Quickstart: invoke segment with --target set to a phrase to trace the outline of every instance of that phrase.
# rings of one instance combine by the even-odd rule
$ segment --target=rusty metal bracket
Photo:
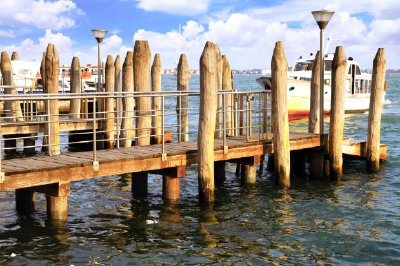
[[[93,171],[99,171],[99,161],[93,161]]]
[[[228,154],[228,150],[229,150],[227,145],[226,144],[223,148],[223,152],[225,156],[226,155]]]

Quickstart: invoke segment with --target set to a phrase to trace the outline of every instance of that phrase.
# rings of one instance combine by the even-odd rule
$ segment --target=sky
[[[97,27],[108,31],[101,47],[103,61],[108,54],[115,58],[118,54],[124,59],[127,51],[133,49],[135,40],[148,40],[152,55],[160,52],[163,68],[172,68],[176,66],[180,53],[186,53],[191,68],[198,69],[199,59],[206,41],[212,41],[219,44],[221,52],[227,56],[233,69],[270,68],[273,49],[277,41],[283,41],[289,66],[300,56],[305,56],[319,49],[319,29],[311,14],[313,10],[328,9],[336,11],[325,31],[325,39],[330,37],[328,52],[334,52],[336,46],[344,46],[347,56],[352,56],[364,69],[372,68],[373,59],[379,47],[385,48],[388,68],[400,69],[400,0],[209,0],[1,0],[0,17],[0,50],[10,52],[17,51],[21,60],[33,60],[40,61],[48,43],[56,44],[62,64],[71,64],[72,56],[78,56],[82,65],[97,62],[97,43],[90,30]]]

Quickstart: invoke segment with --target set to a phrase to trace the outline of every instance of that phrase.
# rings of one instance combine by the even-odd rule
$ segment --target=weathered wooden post
[[[369,111],[368,124],[367,147],[367,167],[368,171],[375,172],[379,171],[380,165],[380,140],[381,118],[383,102],[383,95],[385,88],[386,61],[384,49],[383,48],[379,48],[373,62],[373,68],[371,90]]]
[[[178,128],[178,141],[181,142],[181,141],[185,142],[189,140],[189,130],[188,109],[189,105],[188,104],[189,96],[177,96],[177,104],[176,108],[177,112]],[[181,54],[177,68],[177,86],[178,92],[187,93],[189,89],[189,80],[188,76],[189,72],[189,68],[186,56],[185,54]]]
[[[217,123],[218,123],[223,125],[219,127],[220,131],[217,135],[222,137],[227,136],[233,136],[232,117],[232,94],[228,94],[224,95],[220,95],[218,98],[218,108],[220,109],[220,113],[217,112]],[[221,80],[218,82],[222,84],[220,88],[224,91],[232,92],[233,88],[232,74],[228,59],[226,55],[222,55],[221,60],[221,73],[218,75],[221,75]],[[225,161],[216,161],[214,164],[214,168],[215,182],[221,184],[226,180]],[[225,127],[225,132],[223,131]]]
[[[222,74],[223,70],[222,59],[222,55],[220,52],[217,57],[217,69],[218,73],[217,76],[217,80],[218,84],[216,88],[217,94],[217,107],[216,124],[215,137],[218,138],[223,138],[223,95],[217,92],[222,90]]]
[[[73,93],[81,93],[81,74],[79,58],[77,57],[73,57],[71,65],[70,80],[70,92]],[[77,98],[72,98],[70,101],[70,118],[73,119],[79,119],[81,115],[81,99]]]
[[[115,76],[114,87],[114,91],[118,93],[122,91],[122,75],[121,60],[120,55],[117,55],[115,60],[114,62]],[[115,99],[115,110],[116,116],[115,120],[116,124],[116,135],[119,139],[121,127],[122,121],[122,116],[123,112],[122,107],[122,98],[120,96]]]
[[[135,100],[132,94],[134,90],[133,61],[133,51],[128,51],[125,58],[123,65],[122,74],[122,91],[126,93],[123,99],[123,116],[121,134],[121,147],[131,147],[132,141],[133,136],[134,138],[133,119]]]
[[[198,128],[199,132],[198,137],[198,168],[199,188],[200,200],[208,202],[214,202],[214,138],[216,122],[217,108],[217,99],[218,77],[219,72],[217,65],[219,61],[220,51],[218,45],[208,41],[206,44],[200,59],[200,107],[199,124]]]
[[[154,143],[158,144],[162,143],[162,133],[163,135],[162,128],[162,97],[153,96],[152,108],[154,113],[153,122],[153,134]],[[152,91],[156,93],[161,93],[161,82],[162,78],[161,74],[162,70],[160,54],[156,53],[154,57],[153,63],[151,69],[151,77]]]
[[[150,66],[151,58],[149,46],[147,41],[136,40],[134,50],[134,77],[135,91],[141,93],[150,92]],[[138,97],[137,102],[137,144],[141,146],[150,145],[151,111],[151,97]]]
[[[320,103],[319,105],[320,97],[320,67],[321,63],[319,54],[320,52],[318,51],[315,56],[314,63],[313,63],[311,80],[310,87],[310,107],[308,125],[308,132],[311,133],[315,134],[319,134],[319,119],[320,114],[319,109]]]
[[[318,51],[315,57],[312,70],[312,74],[310,86],[310,107],[308,125],[308,133],[319,134],[320,126],[320,71],[321,63],[319,54],[320,52]],[[311,176],[316,177],[322,177],[324,174],[324,152],[317,150],[310,153],[310,172]]]
[[[43,52],[40,68],[40,73],[42,81],[43,92],[47,92],[47,89],[45,87],[45,60],[46,54],[47,53]]]
[[[288,66],[283,44],[282,42],[277,42],[274,49],[271,65],[272,77],[272,115],[273,137],[274,150],[275,174],[279,185],[284,188],[290,187],[290,158],[289,135],[287,100],[287,74]]]
[[[347,69],[347,61],[344,48],[340,46],[337,46],[332,64],[331,108],[330,115],[329,144],[329,172],[332,179],[340,179],[343,174],[343,157],[342,152],[344,128],[344,113],[345,115],[344,102],[346,81]]]
[[[11,56],[11,60],[19,60],[19,57],[18,52],[14,51],[13,51]]]
[[[150,92],[150,72],[151,56],[148,42],[143,40],[136,40],[134,48],[134,82],[135,92],[142,93]],[[145,146],[150,144],[151,124],[151,97],[145,97],[141,96],[136,99],[136,122],[137,128],[136,130],[137,138],[136,142],[138,146]],[[134,196],[141,197],[147,195],[147,173],[134,173],[132,177],[132,191]]]
[[[229,61],[226,55],[222,55],[222,90],[229,92],[233,92],[233,83],[231,67],[230,66]],[[232,121],[233,105],[233,99],[232,94],[227,94],[225,97],[225,107],[226,113],[225,117],[226,131],[226,135],[229,136],[233,136],[233,125]]]
[[[10,59],[7,52],[1,52],[1,60],[0,65],[3,82],[3,85],[10,86],[15,86],[13,76],[14,75]],[[21,108],[20,101],[10,101],[6,100],[4,106],[6,116],[6,120],[10,122],[19,122],[24,120],[23,117]],[[13,95],[19,94],[17,88],[10,87],[4,89],[4,94]]]
[[[114,122],[115,115],[114,104],[115,100],[114,95],[115,70],[114,63],[112,56],[108,54],[105,67],[105,89],[107,96],[105,99],[105,116],[104,131],[106,148],[113,148],[114,146],[116,130],[115,129],[115,120]]]
[[[48,138],[48,152],[50,156],[56,155],[60,155],[60,135],[59,118],[58,99],[51,99],[46,101],[46,109],[48,117],[47,120],[48,126],[45,127],[45,134]],[[58,84],[59,62],[59,58],[58,53],[56,47],[52,44],[48,44],[46,51],[45,62],[45,83],[46,93],[54,94],[58,94]]]

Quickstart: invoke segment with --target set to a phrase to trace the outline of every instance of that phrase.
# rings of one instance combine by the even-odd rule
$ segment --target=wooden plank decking
[[[93,168],[93,155],[91,151],[87,152],[70,152],[55,156],[40,156],[2,160],[2,169],[5,174],[4,182],[0,184],[0,191],[45,185],[62,182],[70,182],[106,176],[138,172],[149,172],[157,170],[189,165],[197,163],[197,141],[192,141],[183,143],[171,143],[165,144],[165,148],[167,155],[167,159],[163,162],[161,150],[161,145],[140,146],[135,146],[128,148],[101,150],[97,151],[97,158],[99,162],[99,168],[97,172]],[[225,154],[222,140],[218,139],[215,140],[215,161],[226,161],[252,157],[273,153],[273,145],[271,139],[265,140],[253,140],[247,141],[244,136],[237,138],[228,138],[227,141],[228,150]],[[291,140],[290,144],[291,150],[295,150],[320,147],[320,136],[311,134],[291,134],[290,138]]]

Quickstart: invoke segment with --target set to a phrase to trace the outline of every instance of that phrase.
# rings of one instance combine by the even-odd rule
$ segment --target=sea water
[[[187,175],[181,182],[181,198],[177,206],[164,205],[162,198],[162,180],[160,176],[150,176],[149,181],[149,196],[143,201],[132,200],[129,180],[116,176],[73,183],[71,187],[68,221],[63,225],[47,221],[44,195],[39,195],[35,211],[31,216],[17,217],[13,192],[0,192],[0,265],[139,265],[172,265],[176,264],[195,265],[203,264],[216,265],[315,264],[337,264],[341,265],[358,264],[400,265],[400,106],[400,77],[388,77],[387,97],[392,103],[383,110],[381,142],[388,144],[388,160],[377,174],[367,174],[365,161],[353,161],[344,165],[344,178],[336,183],[325,179],[298,178],[293,180],[291,190],[279,190],[273,182],[271,173],[265,170],[254,186],[244,187],[235,176],[235,165],[227,164],[227,181],[216,189],[216,203],[212,206],[201,206],[198,201],[197,174],[195,166],[188,166]],[[366,140],[368,114],[359,114],[346,117],[345,136],[357,140]],[[235,79],[236,90],[252,90],[258,88],[254,76],[237,75]],[[176,82],[174,76],[163,76],[163,88],[174,91]],[[306,130],[306,122],[302,121],[290,125],[294,130]],[[198,89],[198,75],[191,78],[191,89]]]

